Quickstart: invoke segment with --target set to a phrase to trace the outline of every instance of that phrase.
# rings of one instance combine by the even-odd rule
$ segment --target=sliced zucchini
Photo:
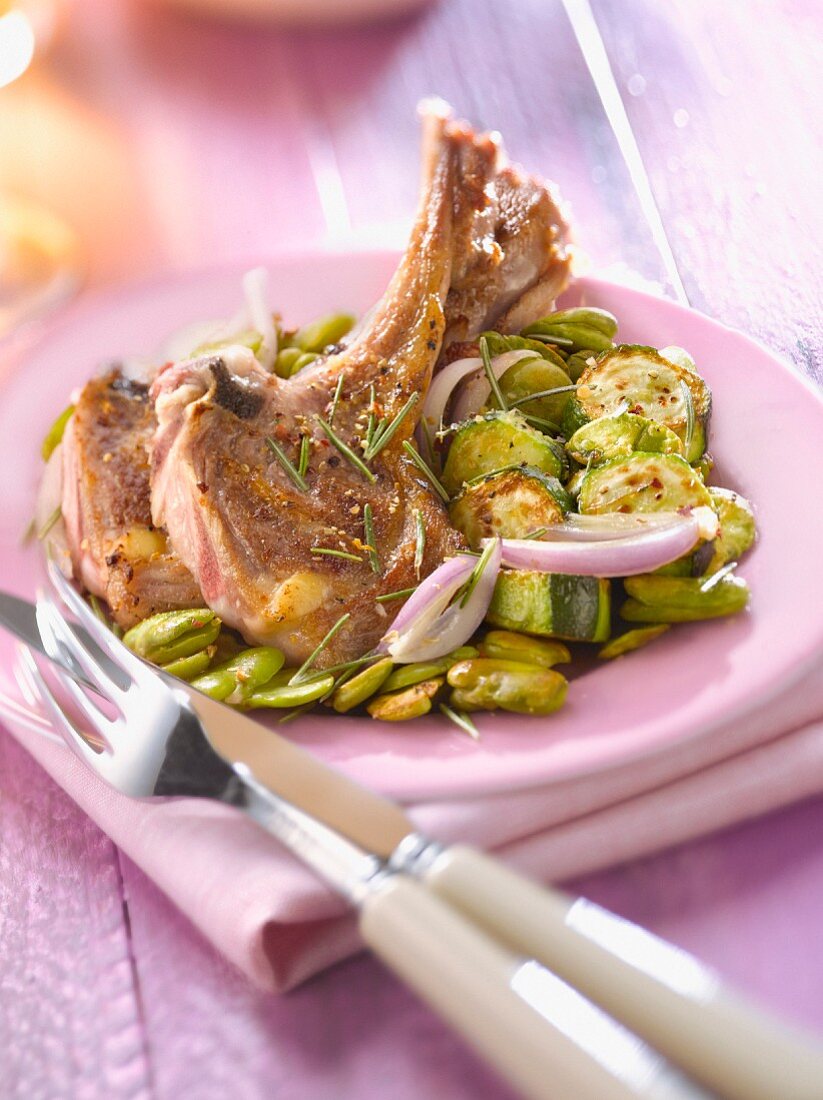
[[[528,425],[522,415],[513,410],[509,412],[493,412],[466,422],[458,430],[451,444],[443,471],[442,484],[451,495],[457,494],[463,484],[487,473],[513,465],[528,465],[562,480],[566,473],[568,464],[564,448]]]
[[[569,391],[546,395],[547,391],[568,389],[572,384],[569,375],[554,363],[541,358],[519,360],[503,373],[499,380],[500,388],[509,407],[516,408],[524,414],[559,423],[571,395]],[[534,394],[543,394],[544,396],[530,396]]]
[[[452,524],[463,533],[472,548],[478,548],[482,539],[497,536],[512,538],[524,538],[541,528],[561,522],[572,505],[572,501],[558,480],[532,467],[513,466],[485,475],[466,485],[463,491],[450,505],[449,511]]]
[[[583,465],[591,462],[593,466],[615,458],[625,457],[634,452],[683,454],[683,444],[678,435],[664,424],[633,414],[626,413],[616,416],[604,416],[589,422],[577,430],[565,446],[573,459]]]
[[[486,618],[493,625],[524,633],[567,640],[603,642],[609,638],[611,615],[610,581],[598,578],[524,571],[501,570]]]
[[[580,512],[590,514],[613,512],[628,513],[640,512],[673,511],[686,507],[712,506],[712,498],[699,476],[682,457],[670,454],[649,454],[637,452],[624,459],[614,459],[591,469],[583,480],[578,502]]]
[[[712,574],[729,562],[739,560],[753,544],[756,538],[756,526],[754,514],[751,504],[744,498],[731,490],[711,486],[708,490],[713,504],[718,513],[720,525],[719,532],[713,543],[714,552],[706,569],[706,574]]]
[[[664,357],[653,348],[637,345],[622,345],[604,353],[580,377],[575,399],[578,404],[574,414],[590,420],[613,413],[627,402],[629,412],[641,415],[670,427],[684,441],[687,460],[695,463],[705,451],[711,405],[711,394],[705,382],[693,371]]]
[[[667,623],[696,621],[732,615],[744,609],[749,601],[749,590],[745,581],[730,574],[720,577],[715,581],[698,578],[672,577],[647,574],[628,578],[623,582],[629,598],[620,609],[620,616],[628,622]]]
[[[697,369],[694,359],[680,346],[672,345],[659,349],[659,353],[663,358],[692,372],[697,373]]]

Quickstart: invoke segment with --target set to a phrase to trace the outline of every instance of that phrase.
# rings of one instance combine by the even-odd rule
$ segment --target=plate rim
[[[133,298],[159,293],[166,287],[234,277],[253,266],[264,266],[271,269],[318,259],[335,261],[351,255],[372,263],[391,263],[401,252],[398,248],[356,244],[348,241],[330,246],[323,245],[286,249],[268,257],[262,264],[258,256],[252,263],[237,259],[214,265],[176,269],[93,289],[38,325],[35,335],[0,374],[0,386],[6,385],[53,340],[85,320],[93,322],[98,311],[126,307]],[[823,654],[823,623],[804,659],[796,662],[788,676],[770,678],[762,689],[739,697],[736,705],[705,719],[673,741],[631,747],[617,757],[595,760],[589,764],[565,763],[557,767],[554,775],[517,781],[507,777],[503,782],[470,780],[468,786],[450,781],[410,788],[406,785],[376,780],[367,765],[364,780],[391,794],[424,802],[444,799],[463,799],[545,787],[570,780],[597,775],[653,758],[697,739],[708,736],[781,697],[812,671]],[[823,417],[823,394],[815,382],[757,339],[694,308],[634,286],[599,277],[595,274],[574,280],[584,294],[587,286],[607,294],[613,290],[656,305],[662,304],[685,319],[695,315],[757,351],[812,396]],[[348,760],[333,764],[364,777]],[[0,702],[0,716],[6,711]]]

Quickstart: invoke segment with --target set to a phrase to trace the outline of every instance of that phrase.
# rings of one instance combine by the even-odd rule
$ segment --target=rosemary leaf
[[[376,597],[376,602],[380,603],[389,602],[394,600],[408,597],[416,591],[416,586],[381,595]]]
[[[574,340],[571,338],[552,335],[551,333],[533,333],[529,335],[529,339],[533,339],[538,341],[555,345],[559,347],[574,347]]]
[[[382,427],[378,426],[367,446],[364,457],[369,462],[386,446],[396,433],[407,415],[419,399],[419,395],[416,391],[409,398],[402,408],[388,425],[381,421]]]
[[[62,515],[62,508],[59,504],[48,517],[42,526],[37,532],[37,539],[42,542],[60,519]]]
[[[362,563],[364,559],[356,554],[332,548],[314,547],[310,549],[310,554],[329,556],[352,561]]]
[[[403,442],[403,448],[418,468],[427,478],[438,495],[444,503],[448,503],[450,499],[448,494],[439,480],[430,467],[410,442],[407,440]]]
[[[308,467],[310,456],[310,452],[311,440],[309,435],[302,435],[301,440],[298,465],[298,473],[301,477],[305,477]]]
[[[532,400],[569,392],[573,392],[577,390],[577,385],[570,385],[534,392],[508,402],[513,407],[523,404]]]
[[[738,565],[738,561],[731,561],[725,565],[712,575],[699,586],[699,591],[702,593],[709,591],[719,583],[724,578],[732,572]]]
[[[321,418],[317,416],[317,422],[329,440],[350,464],[357,469],[372,483],[376,483],[376,477],[359,456],[337,435],[332,426]]]
[[[368,549],[369,562],[373,571],[379,575],[383,572],[379,556],[377,551],[373,520],[373,514],[371,505],[366,503],[364,507],[364,528],[365,538]]]
[[[487,566],[489,560],[496,547],[497,539],[492,539],[484,549],[477,562],[472,572],[462,588],[457,594],[454,603],[459,599],[460,607],[464,607],[469,599]]]
[[[480,733],[470,715],[463,711],[456,711],[442,702],[439,706],[440,711],[450,720],[462,730],[468,734],[472,739],[476,741],[480,740]]]
[[[302,475],[294,465],[288,458],[282,448],[272,438],[266,437],[266,443],[275,456],[286,473],[292,481],[301,491],[306,492],[308,489],[308,485]]]
[[[341,373],[338,378],[330,409],[329,418],[329,424],[333,423],[334,418],[342,391],[345,376]]]
[[[487,338],[485,336],[480,338],[479,343],[479,348],[484,370],[493,393],[499,407],[504,411],[508,411],[509,406],[503,394],[493,368],[489,351]]]
[[[426,533],[425,524],[422,512],[419,508],[415,510],[416,534],[416,544],[414,560],[414,566],[416,575],[419,580],[420,572],[423,562],[426,543]]]
[[[307,674],[319,656],[345,624],[351,617],[350,613],[346,613],[333,625],[315,649],[288,682],[292,685],[303,682],[307,678]]]

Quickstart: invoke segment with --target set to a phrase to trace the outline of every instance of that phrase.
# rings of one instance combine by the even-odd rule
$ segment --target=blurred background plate
[[[294,26],[314,26],[318,27],[360,23],[399,16],[421,8],[432,0],[156,0],[184,10],[229,20],[264,21]]]

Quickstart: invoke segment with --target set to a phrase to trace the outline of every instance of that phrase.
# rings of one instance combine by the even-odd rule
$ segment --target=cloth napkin
[[[446,842],[467,841],[494,852],[504,861],[547,883],[583,874],[662,849],[823,791],[823,670],[818,668],[780,697],[735,722],[667,750],[595,775],[561,781],[537,789],[465,800],[417,803],[406,808],[418,828]],[[16,735],[49,773],[133,861],[161,887],[203,934],[259,986],[284,992],[361,948],[354,918],[343,903],[252,822],[228,808],[187,800],[152,805],[129,800],[108,788],[64,747],[9,723]]]

